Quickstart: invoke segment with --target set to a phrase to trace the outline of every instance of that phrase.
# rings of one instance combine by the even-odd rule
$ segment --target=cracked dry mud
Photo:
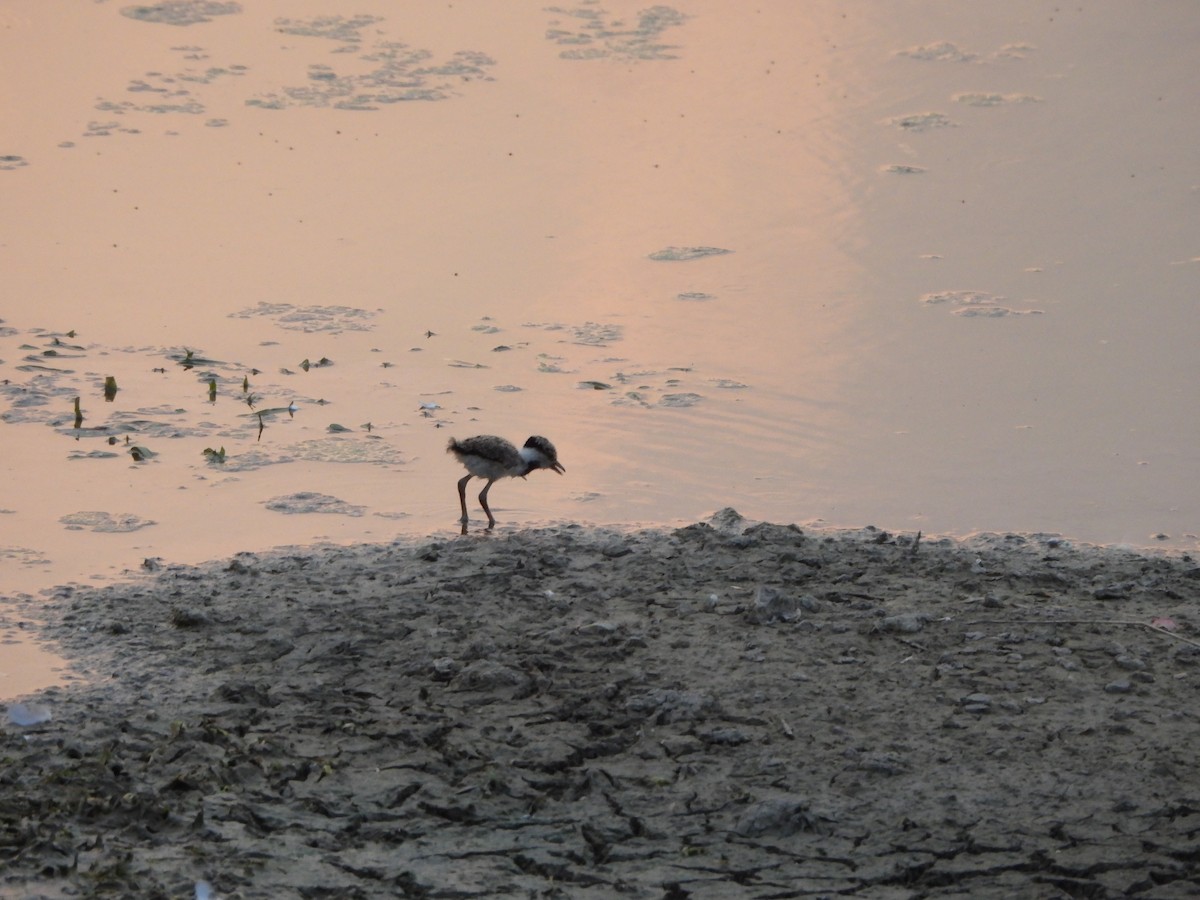
[[[1200,894],[1200,774],[1197,769],[1200,569],[1196,561],[1010,535],[919,542],[873,529],[833,534],[745,521],[730,510],[679,531],[622,532],[566,526],[428,543],[294,549],[163,571],[126,586],[69,590],[8,607],[43,626],[92,681],[32,698],[52,710],[52,721],[24,728],[6,722],[0,735],[0,896],[191,897],[202,880],[220,897],[639,897],[1188,897]]]

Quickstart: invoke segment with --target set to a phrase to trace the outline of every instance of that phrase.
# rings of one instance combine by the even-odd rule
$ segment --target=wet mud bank
[[[746,521],[728,509],[708,521],[673,531],[627,532],[566,526],[410,544],[297,548],[192,567],[169,567],[138,582],[7,604],[6,616],[35,622],[88,677],[88,684],[48,690],[11,707],[0,729],[0,895],[39,896],[246,897],[810,897],[1185,897],[1200,894],[1200,774],[1195,766],[1200,676],[1200,567],[1194,559],[1076,545],[1052,537],[993,535],[960,542],[867,530],[827,533]]]

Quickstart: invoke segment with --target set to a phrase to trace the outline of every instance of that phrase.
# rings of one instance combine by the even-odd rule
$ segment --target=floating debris
[[[274,319],[276,325],[284,329],[311,333],[318,332],[369,331],[375,327],[371,321],[378,312],[356,308],[336,305],[323,306],[317,305],[300,307],[292,304],[259,302],[256,306],[229,314],[230,318],[248,318],[261,316]]]
[[[682,393],[664,394],[658,401],[658,406],[673,408],[685,408],[695,406],[703,400],[702,395],[689,392]]]
[[[683,25],[689,17],[666,5],[655,5],[639,12],[636,26],[630,26],[622,19],[595,5],[582,5],[572,8],[559,6],[547,7],[546,12],[587,23],[579,30],[564,28],[562,19],[553,19],[545,33],[546,39],[567,48],[560,51],[560,57],[573,60],[614,59],[653,61],[677,59],[679,46],[658,42],[667,29]]]
[[[277,415],[283,413],[287,413],[290,417],[294,417],[294,413],[301,408],[294,402],[285,407],[275,407],[256,411],[248,414],[244,414],[245,416],[258,417],[260,420],[265,417]]]
[[[119,14],[139,21],[177,26],[187,26],[211,21],[213,16],[236,14],[243,12],[241,5],[236,2],[218,2],[218,0],[162,0],[162,2],[147,6],[142,5],[123,7]]]
[[[968,318],[974,317],[997,318],[1013,316],[1042,315],[1043,311],[1038,309],[1018,310],[1006,307],[994,306],[996,307],[971,307],[953,310],[952,315]]]
[[[82,511],[60,517],[59,521],[70,530],[82,530],[89,529],[94,532],[107,533],[119,533],[130,532],[154,525],[154,521],[128,513],[116,515],[101,511]]]
[[[399,102],[441,100],[457,95],[459,86],[464,82],[494,80],[487,72],[496,62],[486,54],[476,51],[457,51],[443,63],[431,63],[432,53],[397,41],[377,40],[363,53],[361,29],[383,21],[375,16],[361,15],[353,18],[321,17],[310,20],[276,19],[277,28],[284,33],[335,40],[342,44],[332,52],[356,55],[358,61],[370,64],[370,70],[343,74],[327,65],[310,65],[308,84],[291,86],[247,100],[246,105],[276,110],[299,106],[368,111]],[[375,27],[372,34],[379,35],[382,31]]]
[[[274,23],[277,31],[298,36],[315,37],[348,43],[359,43],[362,39],[360,30],[384,21],[382,17],[364,14],[351,17],[341,16],[320,16],[306,20],[299,19],[277,18]]]
[[[399,465],[405,462],[403,455],[391,445],[377,438],[366,437],[362,438],[348,437],[338,434],[332,434],[321,438],[304,441],[287,447],[285,451],[290,459],[334,463],[361,463],[387,465]]]
[[[602,347],[621,339],[623,335],[623,330],[621,326],[613,324],[587,322],[571,329],[574,343],[592,347]]]
[[[649,254],[649,259],[657,261],[685,261],[709,256],[730,254],[734,251],[721,248],[703,246],[697,247],[682,247],[671,246]]]
[[[1004,298],[987,292],[971,290],[951,290],[923,294],[919,299],[922,304],[931,305],[947,303],[954,305],[968,306],[973,305],[991,305]]]
[[[361,517],[365,512],[365,507],[349,504],[335,497],[315,492],[299,492],[277,497],[263,502],[267,509],[287,514],[325,513]]]
[[[957,102],[976,107],[988,107],[1013,104],[1034,103],[1043,102],[1042,98],[1036,96],[1023,94],[1008,94],[973,92],[966,92],[954,95],[953,99]]]
[[[306,358],[299,364],[299,368],[306,372],[310,370],[310,368],[316,368],[332,366],[333,364],[332,360],[324,357],[314,363]]]
[[[932,44],[917,46],[898,51],[896,55],[924,61],[961,62],[969,62],[974,61],[978,58],[977,54],[962,50],[950,42],[943,41]]]
[[[138,134],[141,130],[134,128],[122,127],[119,122],[115,121],[106,122],[98,121],[88,121],[87,130],[83,132],[83,137],[107,137],[115,133]]]
[[[1042,315],[1042,310],[1035,309],[1019,310],[1003,306],[999,303],[1004,297],[980,291],[966,290],[953,290],[924,294],[918,299],[923,305],[948,304],[959,308],[952,310],[952,314],[963,317],[973,317],[996,318],[1009,316]]]
[[[594,347],[602,347],[623,338],[624,331],[621,325],[588,321],[580,325],[570,325],[554,322],[526,322],[523,327],[540,329],[550,332],[567,332],[571,343]],[[523,342],[521,346],[526,346],[528,342]],[[539,356],[545,357],[546,353]]]
[[[542,373],[557,374],[565,374],[569,371],[558,365],[557,360],[561,360],[561,357],[549,357],[544,354],[541,354],[542,359],[539,360],[537,370]]]
[[[953,121],[944,114],[936,112],[929,112],[892,118],[887,120],[889,124],[911,132],[922,132],[938,128],[954,126]]]
[[[79,451],[74,451],[68,454],[68,460],[92,459],[106,459],[119,458],[121,454],[109,451],[92,450],[87,452]]]
[[[168,358],[173,360],[187,372],[198,366],[211,367],[225,366],[219,361],[196,355],[195,351],[185,347],[181,352],[176,351],[168,354]]]

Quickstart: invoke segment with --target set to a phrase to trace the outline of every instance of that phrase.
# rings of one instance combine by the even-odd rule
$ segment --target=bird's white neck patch
[[[532,469],[540,467],[548,461],[544,454],[532,447],[524,447],[518,452],[522,459],[526,463],[525,470],[526,473]]]

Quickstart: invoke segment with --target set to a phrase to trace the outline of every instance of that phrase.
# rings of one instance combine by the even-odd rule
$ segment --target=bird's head
[[[525,443],[522,454],[532,462],[534,468],[541,468],[550,469],[561,475],[565,472],[565,468],[558,462],[556,447],[547,439],[540,436],[531,436]]]

